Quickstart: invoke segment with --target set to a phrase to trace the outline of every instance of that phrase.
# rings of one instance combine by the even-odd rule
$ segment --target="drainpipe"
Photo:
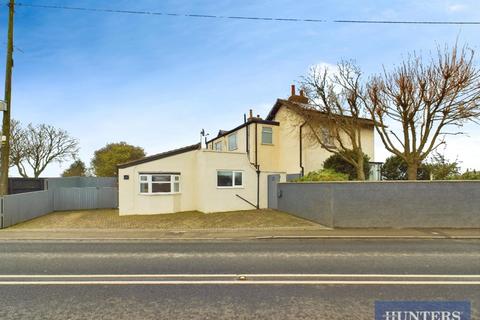
[[[303,140],[302,142],[303,127],[305,126],[306,122],[305,122],[300,126],[299,133],[299,157],[301,172],[301,177],[305,176],[304,175],[303,158]]]
[[[250,159],[249,136],[249,124],[247,124],[245,128],[246,128],[246,150],[249,162],[251,162]],[[245,123],[247,123],[246,119],[246,115],[244,115],[245,119]]]
[[[255,164],[257,175],[257,206],[256,204],[257,209],[259,209],[260,195],[260,175],[261,171],[260,170],[260,166],[258,163],[258,125],[256,121],[255,124]]]

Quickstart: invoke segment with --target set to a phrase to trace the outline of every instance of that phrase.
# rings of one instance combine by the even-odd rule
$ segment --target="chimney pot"
[[[302,88],[300,91],[300,96],[305,97],[304,92],[304,91]]]
[[[295,96],[296,94],[296,92],[295,85],[291,85],[291,96]]]
[[[253,117],[253,111],[251,108],[249,111],[249,119],[252,119]]]

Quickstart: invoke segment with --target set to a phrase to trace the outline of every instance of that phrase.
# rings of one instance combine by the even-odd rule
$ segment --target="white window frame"
[[[237,133],[235,133],[228,135],[227,138],[228,151],[234,151],[238,149],[238,138]],[[235,142],[235,147],[233,148],[231,148],[230,141],[231,137],[232,139],[234,136]]]
[[[181,193],[181,174],[163,173],[146,173],[144,174],[139,174],[139,193],[143,195],[160,195],[177,194]],[[153,184],[170,184],[170,192],[152,192],[153,188],[152,187]],[[170,177],[170,181],[153,181],[152,176],[166,176]],[[147,192],[141,192],[141,184],[147,184]],[[178,184],[178,191],[175,191],[175,185]]]
[[[242,170],[234,170],[224,169],[220,169],[216,171],[216,184],[218,189],[227,189],[244,188],[245,183],[244,182],[244,171]],[[231,172],[232,174],[232,186],[219,186],[218,183],[218,176],[219,172]],[[242,184],[240,185],[236,185],[235,182],[235,175],[236,173],[240,173],[242,178]]]
[[[272,127],[264,126],[263,125],[261,134],[262,144],[269,145],[273,145],[273,129]],[[271,138],[271,142],[265,142],[264,139],[264,131],[266,131],[266,129],[270,131],[271,132],[267,132],[267,134],[270,134]]]
[[[216,141],[218,142],[214,142],[214,143],[213,145],[215,146],[212,148],[216,151],[223,151],[223,141]],[[217,147],[218,145],[219,147],[219,148]]]

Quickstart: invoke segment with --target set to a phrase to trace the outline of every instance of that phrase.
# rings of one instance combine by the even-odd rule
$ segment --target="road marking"
[[[216,278],[228,278],[242,276],[249,278],[254,277],[274,277],[309,278],[317,277],[329,278],[412,278],[480,278],[480,274],[474,274],[470,275],[466,274],[60,274],[56,275],[50,274],[17,274],[8,275],[4,274],[0,275],[0,279],[27,278],[73,278],[71,279],[80,278]]]
[[[70,274],[50,275],[42,274],[0,275],[0,286],[25,285],[480,285],[480,275],[473,275],[459,274],[455,275],[445,274],[346,274]]]
[[[19,285],[480,285],[480,281],[364,281],[360,280],[356,281],[348,281],[322,280],[316,281],[312,280],[308,281],[294,280],[277,280],[267,281],[263,280],[255,281],[243,280],[245,281],[221,280],[207,281],[205,281],[0,281],[0,286]]]

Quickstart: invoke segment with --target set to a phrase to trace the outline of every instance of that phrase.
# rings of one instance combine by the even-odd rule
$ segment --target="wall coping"
[[[338,184],[446,184],[451,183],[455,184],[461,183],[476,184],[480,184],[480,180],[383,180],[381,181],[315,181],[293,182],[281,182],[281,184],[323,184],[327,185]]]

